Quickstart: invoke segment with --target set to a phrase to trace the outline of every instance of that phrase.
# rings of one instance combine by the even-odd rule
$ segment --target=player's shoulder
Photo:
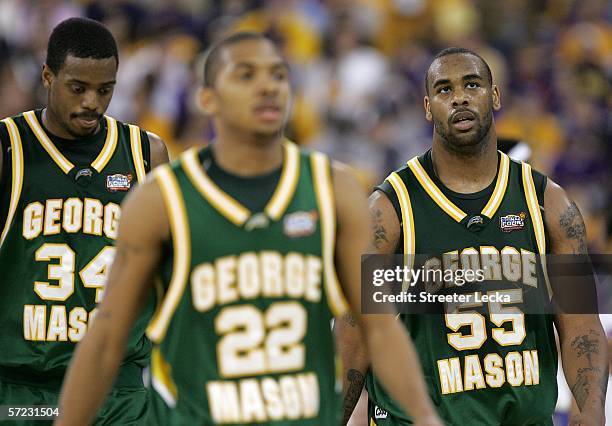
[[[549,182],[549,179],[547,175],[531,165],[528,161],[524,161],[513,158],[509,156],[510,163],[510,167],[518,171],[516,174],[522,182],[523,180],[523,175],[524,165],[529,165],[529,170],[536,190],[536,194],[540,205],[544,206],[544,194]]]
[[[413,179],[415,171],[426,173],[422,165],[425,161],[426,152],[419,155],[416,155],[403,162],[403,164],[394,170],[393,170],[385,177],[381,183],[375,186],[374,190],[380,190],[388,196],[393,197],[395,193],[394,187],[397,187],[391,182],[397,183],[400,181],[407,190],[414,186],[418,181]]]
[[[0,120],[0,128],[5,129],[9,126],[9,123],[16,125],[19,128],[27,125],[28,117],[35,116],[38,121],[43,109],[41,108],[38,109],[35,109],[21,112],[17,114],[4,118]]]

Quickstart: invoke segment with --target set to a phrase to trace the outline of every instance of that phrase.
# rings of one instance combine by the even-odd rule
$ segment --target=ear
[[[42,82],[45,88],[45,89],[49,89],[54,78],[55,78],[55,74],[53,72],[48,66],[47,64],[44,64],[42,70]]]
[[[424,105],[425,113],[425,117],[428,122],[432,122],[432,117],[430,103],[429,98],[430,97],[426,96],[424,98]]]
[[[200,87],[197,92],[196,103],[198,108],[207,115],[214,115],[218,112],[218,107],[215,94],[214,89],[207,87]]]
[[[493,107],[494,111],[499,111],[501,108],[501,95],[499,89],[497,85],[493,85],[492,88]]]

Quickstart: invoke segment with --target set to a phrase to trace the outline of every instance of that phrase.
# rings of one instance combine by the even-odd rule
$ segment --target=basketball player
[[[367,234],[367,204],[354,177],[320,153],[306,153],[280,135],[288,112],[290,90],[288,68],[271,41],[256,33],[238,33],[220,42],[208,54],[200,102],[213,119],[218,138],[208,149],[187,151],[177,163],[156,170],[155,179],[142,186],[126,200],[118,238],[118,253],[109,278],[109,289],[92,328],[80,346],[68,374],[60,404],[62,425],[81,425],[90,420],[110,386],[121,359],[127,332],[149,290],[149,278],[158,270],[162,280],[156,291],[164,298],[146,332],[155,345],[152,356],[152,422],[165,425],[186,424],[338,425],[341,413],[336,386],[336,367],[330,319],[348,308],[342,290],[346,290],[352,305],[359,311],[359,261]],[[375,370],[403,408],[411,413],[419,424],[439,424],[427,393],[412,345],[392,315],[363,320]],[[379,351],[390,341],[396,342],[396,352]],[[341,289],[336,276],[336,267],[342,283],[348,283]]]
[[[103,25],[89,19],[71,18],[55,27],[48,41],[47,57],[42,72],[42,79],[48,95],[46,108],[30,111],[0,121],[0,216],[1,222],[0,271],[0,406],[37,405],[57,405],[62,380],[76,343],[82,339],[96,311],[95,306],[102,298],[108,268],[114,256],[121,202],[131,187],[142,181],[151,168],[168,160],[166,149],[159,137],[104,115],[113,93],[118,64],[117,48],[113,36]],[[143,334],[147,319],[143,318],[136,326],[130,338],[125,358],[110,396],[97,419],[100,424],[135,424],[144,417],[146,396],[141,373],[150,353],[150,345]]]
[[[536,258],[539,253],[586,255],[585,226],[577,207],[559,186],[524,163],[517,163],[499,151],[492,113],[500,108],[500,92],[493,83],[489,67],[477,53],[461,48],[449,48],[440,52],[431,64],[426,76],[425,117],[434,124],[433,148],[389,176],[370,197],[370,210],[375,220],[373,253],[422,253],[433,266],[436,262],[445,268],[464,267],[471,262],[489,262],[490,282],[503,279],[520,283],[505,294],[511,302],[475,303],[468,306],[456,305],[443,314],[405,315],[402,319],[417,348],[431,397],[444,421],[453,425],[551,425],[557,394],[556,382],[557,358],[554,329],[559,333],[564,373],[580,409],[576,424],[602,425],[608,371],[606,339],[597,315],[524,315],[521,310],[524,301],[551,301],[543,267]],[[365,350],[360,349],[356,329],[349,320],[340,323],[341,349],[348,386],[345,418],[349,416],[361,388],[368,362]],[[371,426],[410,424],[409,418],[386,393],[375,375],[369,374],[365,379],[370,401],[369,414]],[[508,266],[518,259],[524,263],[519,270]]]

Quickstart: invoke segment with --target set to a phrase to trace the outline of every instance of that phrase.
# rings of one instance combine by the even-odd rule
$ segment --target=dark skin
[[[54,135],[66,139],[76,139],[88,136],[100,131],[100,120],[107,109],[111,100],[116,80],[117,62],[114,57],[100,59],[84,58],[78,58],[69,54],[56,74],[45,64],[42,71],[42,82],[47,91],[47,105],[42,114],[42,121],[45,128]],[[151,132],[147,132],[150,141],[151,157],[151,169],[168,161],[168,154],[164,143],[159,136]],[[2,170],[3,156],[0,149],[0,171]]]
[[[497,87],[489,83],[484,64],[475,56],[463,54],[453,54],[434,60],[428,72],[428,95],[424,100],[426,120],[434,123],[433,160],[435,171],[445,186],[459,193],[473,193],[486,188],[495,178],[497,167],[497,142],[493,120],[488,124],[487,117],[500,107],[500,95]],[[604,405],[608,374],[607,342],[598,315],[573,315],[557,313],[554,320],[560,339],[564,373],[580,411],[572,420],[573,425],[604,425]],[[580,212],[561,187],[549,180],[544,195],[545,214],[544,220],[552,254],[586,254],[586,229]],[[345,319],[338,324],[338,343],[344,366],[345,399],[344,404],[346,421],[357,401],[362,384],[350,379],[358,374],[365,375],[369,364],[367,354],[359,340],[359,330],[352,321]],[[370,211],[373,222],[373,231],[368,253],[391,254],[396,252],[400,238],[401,228],[399,220],[391,202],[383,192],[377,191],[370,196]],[[469,123],[456,125],[453,120],[460,111]]]

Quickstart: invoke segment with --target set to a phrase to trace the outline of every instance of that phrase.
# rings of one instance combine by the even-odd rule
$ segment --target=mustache
[[[100,120],[102,116],[103,115],[93,112],[84,112],[80,113],[73,113],[71,114],[71,118],[81,118],[87,120]]]
[[[453,113],[449,116],[448,121],[451,125],[453,121],[456,116],[460,113],[467,112],[471,113],[474,117],[475,120],[479,120],[479,115],[474,111],[468,108],[457,108],[459,109],[455,109]]]

